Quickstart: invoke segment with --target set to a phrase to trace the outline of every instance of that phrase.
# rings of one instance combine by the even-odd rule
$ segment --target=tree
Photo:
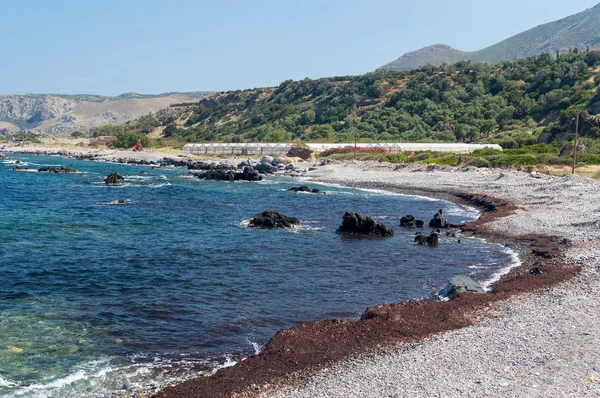
[[[71,137],[75,138],[79,138],[83,136],[83,133],[79,131],[75,131],[71,133]]]
[[[137,133],[130,131],[121,134],[116,140],[112,141],[113,145],[118,148],[131,148],[136,145],[138,139],[140,139],[143,147],[149,147],[150,141],[146,135],[142,133]]]
[[[309,133],[309,137],[312,139],[318,139],[329,138],[334,136],[334,132],[333,127],[329,124],[326,124],[322,125],[318,125],[312,126]]]
[[[287,131],[282,128],[276,128],[267,132],[263,137],[263,141],[268,142],[286,142],[291,141],[292,137],[292,134],[288,131]]]

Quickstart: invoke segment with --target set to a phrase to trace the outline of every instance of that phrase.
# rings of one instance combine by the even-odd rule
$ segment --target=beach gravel
[[[327,397],[600,397],[600,200],[600,182],[576,176],[553,177],[541,174],[491,169],[466,168],[462,169],[435,166],[386,164],[377,162],[334,162],[321,166],[315,165],[310,173],[313,181],[431,196],[450,199],[453,194],[476,193],[513,200],[519,208],[514,215],[499,219],[485,226],[499,233],[516,237],[531,234],[566,238],[570,243],[565,255],[568,260],[581,266],[581,272],[568,282],[499,304],[494,310],[497,316],[467,328],[432,336],[417,343],[345,359],[314,374],[303,382],[267,396],[280,398]],[[134,161],[157,162],[166,154],[139,154],[107,151],[94,158],[106,161],[117,161],[134,157]],[[56,153],[67,156],[79,151]],[[25,153],[23,148],[13,150]]]
[[[495,221],[491,226],[495,230],[515,235],[531,233],[566,237],[573,243],[566,254],[568,259],[582,266],[581,274],[557,287],[543,290],[502,304],[497,317],[467,328],[431,337],[418,343],[346,359],[315,374],[303,383],[275,396],[279,398],[328,397],[600,397],[600,201],[600,183],[579,176],[552,177],[541,174],[482,169],[465,171],[418,166],[398,167],[373,162],[369,164],[334,163],[318,169],[311,178],[321,181],[357,186],[429,193],[435,196],[445,193],[476,192],[514,200],[520,208],[515,215]]]

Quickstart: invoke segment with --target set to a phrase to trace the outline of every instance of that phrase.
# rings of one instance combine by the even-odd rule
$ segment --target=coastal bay
[[[576,277],[558,287],[534,293],[527,289],[478,309],[470,321],[483,323],[451,332],[402,343],[396,348],[369,349],[362,354],[326,366],[322,364],[303,374],[301,378],[281,378],[266,386],[237,385],[239,392],[245,391],[252,395],[273,396],[278,391],[287,391],[288,396],[373,396],[404,395],[395,388],[400,385],[414,396],[430,396],[442,391],[437,383],[424,381],[420,375],[441,375],[459,391],[454,396],[460,396],[475,391],[501,390],[505,397],[530,386],[523,382],[522,375],[528,375],[533,379],[544,376],[546,391],[555,391],[558,385],[587,393],[595,391],[593,362],[598,356],[594,327],[595,317],[592,310],[598,286],[597,269],[594,262],[597,252],[595,224],[588,216],[597,210],[589,199],[600,190],[595,181],[575,176],[559,177],[491,169],[459,169],[413,165],[404,167],[376,162],[335,162],[311,171],[309,179],[326,183],[425,195],[464,203],[468,193],[483,193],[492,198],[505,198],[515,206],[503,217],[486,220],[480,224],[481,232],[498,236],[504,241],[514,240],[525,264],[506,279],[523,277],[536,264],[531,262],[531,241],[526,240],[538,236],[553,236],[556,242],[567,240],[569,244],[560,244],[559,257],[552,260],[557,268],[569,270],[554,281],[548,281],[549,286],[568,278],[581,268]],[[495,374],[513,363],[518,364],[519,373],[514,375],[512,383],[502,378],[472,376],[470,384],[464,382],[467,373],[475,376],[481,363],[487,363],[486,374]],[[576,378],[571,370],[551,373],[552,380],[538,369],[548,362],[555,365],[559,354],[584,376]],[[436,351],[430,358],[456,358],[459,351],[460,367],[429,360],[427,356],[414,360],[423,349]],[[181,387],[167,388],[159,397],[182,393]],[[553,337],[567,334],[572,344]],[[134,396],[146,396],[156,393],[155,388]],[[570,305],[562,307],[560,297],[566,297]],[[572,358],[574,347],[586,347]],[[506,365],[506,356],[520,359]],[[369,383],[363,374],[373,374]],[[193,385],[194,379],[181,385]],[[517,331],[528,335],[516,337]],[[572,324],[565,330],[565,322]]]

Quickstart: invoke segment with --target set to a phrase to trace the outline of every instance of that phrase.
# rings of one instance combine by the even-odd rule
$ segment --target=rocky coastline
[[[559,177],[486,169],[459,169],[383,164],[376,162],[333,162],[304,173],[314,181],[428,196],[476,206],[484,212],[478,220],[461,227],[464,231],[509,245],[520,254],[520,264],[489,286],[487,294],[461,293],[452,301],[412,301],[396,304],[379,305],[366,309],[360,320],[340,319],[305,323],[277,333],[262,352],[216,374],[131,396],[182,397],[202,396],[219,397],[295,397],[482,396],[538,396],[550,394],[588,396],[600,393],[600,340],[600,315],[594,310],[600,288],[600,248],[594,199],[600,192],[599,182],[575,176]],[[129,159],[114,154],[97,156],[90,160],[128,159],[122,163],[134,163]],[[179,156],[170,155],[171,161],[182,161]],[[67,156],[74,154],[46,153]]]

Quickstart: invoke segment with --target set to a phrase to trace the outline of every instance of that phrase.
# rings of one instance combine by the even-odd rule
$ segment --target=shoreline
[[[426,180],[409,187],[390,183],[372,178],[368,173],[396,173],[396,165],[335,163],[332,167],[335,172],[329,175],[330,166],[320,167],[309,179],[316,182],[332,182],[356,188],[379,189],[405,194],[424,195],[463,204],[474,204],[486,210],[477,221],[469,223],[465,229],[467,233],[480,234],[499,241],[514,241],[520,254],[531,252],[523,258],[521,266],[514,268],[492,285],[492,292],[478,297],[465,295],[449,302],[412,301],[396,304],[372,307],[366,310],[361,321],[337,320],[309,322],[278,332],[259,355],[249,358],[233,367],[220,370],[215,376],[187,381],[158,393],[155,397],[195,396],[227,397],[237,393],[241,396],[268,396],[296,388],[313,375],[319,374],[333,363],[340,363],[382,351],[394,349],[454,330],[462,330],[485,319],[494,318],[509,299],[531,295],[532,290],[552,286],[571,278],[577,273],[578,267],[563,265],[569,262],[562,250],[552,250],[559,246],[569,250],[573,247],[571,243],[539,234],[525,233],[524,237],[515,236],[512,229],[489,226],[523,211],[512,200],[498,199],[492,196],[464,193],[473,191],[451,185],[440,189],[428,189]],[[541,275],[529,274],[533,265],[544,267]],[[349,180],[344,180],[334,173],[341,170],[354,177]],[[427,330],[423,328],[423,321],[429,314],[435,314],[428,326]],[[419,173],[419,166],[406,170],[402,168],[401,173]],[[489,171],[495,176],[503,177],[505,173],[501,171]],[[335,348],[324,353],[321,348],[323,344]],[[372,333],[375,327],[380,333],[377,341]],[[441,173],[460,175],[461,171]],[[326,396],[346,396],[340,393]],[[350,174],[344,168],[353,169]],[[425,175],[434,175],[435,171]],[[414,319],[417,313],[420,319]]]
[[[491,284],[491,291],[483,295],[463,294],[451,301],[425,300],[414,300],[393,304],[382,304],[367,308],[359,320],[340,319],[304,322],[295,327],[278,331],[267,344],[261,353],[230,368],[220,370],[214,376],[186,381],[179,385],[168,387],[152,397],[164,398],[206,396],[215,397],[269,397],[307,381],[313,374],[345,360],[416,343],[428,337],[472,326],[487,318],[497,305],[539,289],[554,286],[575,276],[580,269],[556,263],[556,255],[549,246],[556,244],[548,237],[529,237],[515,240],[520,244],[519,250],[523,256],[520,266],[512,268],[496,282]],[[468,223],[464,231],[476,235],[484,235],[487,240],[506,241],[507,235],[480,232],[481,227],[495,220],[509,215],[516,207],[511,203],[501,199],[466,194],[452,202],[460,204],[474,204],[485,210],[478,220]],[[529,272],[531,266],[538,261],[535,254],[526,252],[531,245],[544,259],[546,273],[540,278],[534,278]],[[397,192],[405,194],[418,194],[415,192]]]

